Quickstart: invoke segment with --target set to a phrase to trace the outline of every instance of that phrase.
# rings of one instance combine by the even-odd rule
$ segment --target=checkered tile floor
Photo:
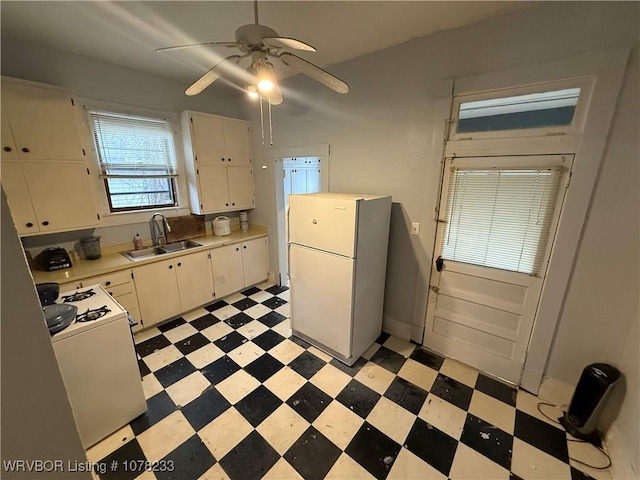
[[[347,479],[465,479],[552,478],[577,480],[591,478],[568,458],[579,445],[567,441],[567,435],[537,412],[537,398],[496,381],[460,363],[444,358],[384,333],[351,369],[303,341],[291,336],[287,288],[262,285],[231,296],[161,326],[135,335],[148,411],[86,452],[90,461],[111,463],[115,460],[174,460],[174,472],[126,472],[121,468],[99,476],[103,479],[153,478],[162,479],[319,479],[324,478]]]

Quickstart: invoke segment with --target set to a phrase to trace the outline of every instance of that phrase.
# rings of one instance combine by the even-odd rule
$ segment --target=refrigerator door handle
[[[290,207],[287,203],[285,214],[285,231],[286,239],[287,257],[286,268],[287,278],[290,279],[290,250],[289,237],[290,239],[289,232],[289,223]]]

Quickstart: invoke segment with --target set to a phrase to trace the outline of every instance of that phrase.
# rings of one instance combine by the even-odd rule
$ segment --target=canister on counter
[[[240,221],[240,226],[242,231],[247,231],[249,226],[248,221],[248,213],[245,211],[241,211],[239,215]]]

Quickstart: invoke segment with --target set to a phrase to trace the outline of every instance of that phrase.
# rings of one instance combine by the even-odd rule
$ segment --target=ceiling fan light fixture
[[[258,88],[254,85],[249,85],[246,87],[246,91],[249,97],[253,100],[257,100],[259,97]]]
[[[275,84],[275,80],[272,72],[265,63],[256,66],[256,75],[258,79],[258,89],[263,92],[268,92],[273,89]]]

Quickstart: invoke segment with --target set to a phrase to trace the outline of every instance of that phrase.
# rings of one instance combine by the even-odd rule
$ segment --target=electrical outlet
[[[418,222],[413,222],[411,225],[411,235],[419,235],[420,225]]]

